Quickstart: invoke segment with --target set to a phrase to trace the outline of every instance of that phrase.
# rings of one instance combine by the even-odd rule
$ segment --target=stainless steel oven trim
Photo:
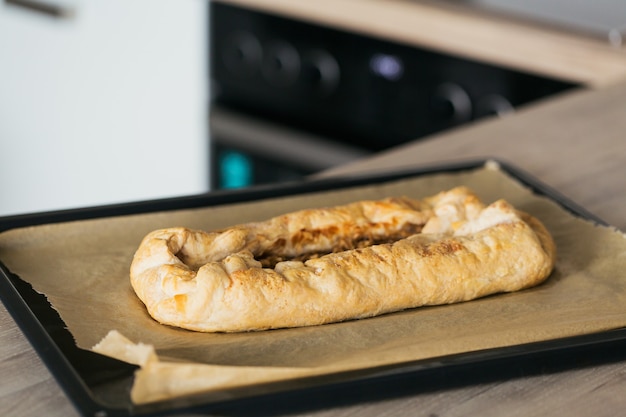
[[[231,146],[244,151],[248,151],[260,157],[278,162],[284,161],[291,165],[299,166],[312,171],[318,171],[354,161],[371,154],[368,150],[355,147],[317,135],[294,129],[272,122],[222,108],[217,104],[212,107],[210,114],[211,138],[213,142],[227,147]]]

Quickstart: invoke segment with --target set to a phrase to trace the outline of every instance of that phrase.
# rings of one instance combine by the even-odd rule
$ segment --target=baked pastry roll
[[[555,264],[556,248],[551,235],[540,221],[529,214],[520,212],[502,199],[486,206],[468,187],[458,187],[421,200],[396,198],[374,201],[361,201],[341,206],[297,211],[261,222],[249,223],[209,232],[178,227],[153,231],[144,238],[135,254],[130,271],[131,285],[151,316],[160,323],[200,332],[234,332],[317,325],[369,317],[421,306],[457,303],[497,293],[517,291],[537,285],[549,276]]]

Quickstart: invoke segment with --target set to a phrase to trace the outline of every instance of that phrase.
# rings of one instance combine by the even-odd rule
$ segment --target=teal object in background
[[[221,182],[220,185],[221,188],[241,188],[251,185],[253,181],[253,165],[251,159],[242,153],[234,151],[228,151],[223,153],[220,157]]]

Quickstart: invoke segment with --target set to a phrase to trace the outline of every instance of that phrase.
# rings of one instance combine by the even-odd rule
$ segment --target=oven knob
[[[511,104],[508,100],[502,96],[497,94],[491,94],[493,95],[488,95],[480,99],[476,105],[476,117],[495,116],[501,117],[513,112],[515,107]]]
[[[236,74],[244,76],[249,76],[255,73],[260,66],[262,54],[262,48],[260,43],[254,35],[248,32],[237,32],[225,40],[222,50],[222,59],[226,68]]]
[[[472,102],[467,92],[459,85],[452,83],[444,83],[437,87],[432,97],[431,108],[437,118],[455,124],[465,122],[470,120],[472,116]]]
[[[323,95],[327,95],[333,92],[338,86],[340,79],[340,68],[335,58],[328,52],[321,50],[313,50],[306,53],[303,57],[302,76],[306,87],[315,92]]]
[[[262,72],[266,80],[273,85],[282,86],[289,86],[296,82],[299,76],[301,63],[299,53],[293,46],[286,42],[282,41],[276,41],[271,43],[266,47],[262,67]]]

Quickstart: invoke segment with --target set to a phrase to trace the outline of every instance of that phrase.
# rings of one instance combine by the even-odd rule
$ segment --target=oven
[[[211,81],[212,97],[211,134],[213,145],[213,184],[215,188],[229,188],[299,179],[309,174],[448,129],[491,116],[506,116],[525,104],[576,87],[570,83],[448,55],[440,52],[306,22],[214,1],[211,7]]]

